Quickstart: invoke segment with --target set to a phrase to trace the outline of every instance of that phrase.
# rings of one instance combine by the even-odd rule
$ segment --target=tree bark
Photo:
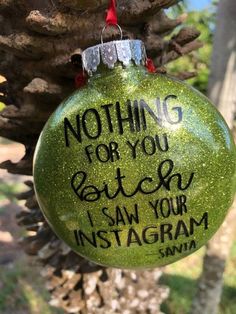
[[[236,13],[236,5],[234,0],[221,0],[218,7],[217,22],[216,30],[214,40],[213,54],[212,59],[211,74],[209,82],[208,94],[210,98],[224,117],[230,128],[232,128],[234,119],[236,100],[236,93],[235,89],[236,77],[236,35],[235,31],[236,27],[236,21],[235,17]]]
[[[236,22],[235,18],[236,12],[236,5],[234,0],[221,0],[219,4],[218,10],[216,31],[214,40],[212,62],[208,93],[210,98],[216,105],[228,124],[232,129],[235,114],[236,96],[236,91],[235,87],[236,83]],[[203,264],[203,268],[201,276],[199,280],[197,293],[192,305],[191,314],[217,314],[222,292],[223,280],[223,275],[227,259],[229,255],[232,242],[234,238],[234,233],[236,226],[236,200],[228,214],[227,218],[218,232],[209,242],[207,246]]]

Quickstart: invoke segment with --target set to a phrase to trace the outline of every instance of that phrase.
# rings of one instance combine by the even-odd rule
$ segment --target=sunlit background
[[[207,0],[192,0],[194,1],[187,0],[186,3],[190,11],[191,10],[199,10],[207,8],[210,4],[211,6],[211,1]]]

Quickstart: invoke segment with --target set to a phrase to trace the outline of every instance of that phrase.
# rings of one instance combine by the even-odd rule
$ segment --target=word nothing
[[[98,139],[103,134],[117,132],[121,135],[124,134],[124,129],[126,125],[131,133],[147,130],[149,123],[153,122],[162,127],[164,123],[172,124],[179,124],[182,120],[182,108],[178,106],[171,106],[169,103],[170,100],[176,100],[178,96],[172,95],[167,95],[162,103],[159,97],[155,99],[155,112],[143,99],[133,101],[127,100],[127,103],[121,105],[118,101],[114,104],[107,104],[100,106],[99,110],[92,108],[86,110],[81,114],[76,114],[76,127],[74,127],[71,121],[67,118],[64,119],[64,130],[66,147],[70,147],[71,141],[71,136],[75,138],[81,144],[84,138],[93,139]]]

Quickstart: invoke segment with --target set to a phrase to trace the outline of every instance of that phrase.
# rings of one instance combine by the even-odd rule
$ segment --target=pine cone
[[[49,304],[62,308],[69,313],[92,313],[96,314],[103,313],[157,313],[161,303],[165,300],[168,295],[168,288],[156,285],[162,272],[158,269],[150,271],[126,271],[114,269],[108,269],[94,264],[88,261],[76,254],[63,242],[57,238],[48,225],[38,207],[33,190],[32,182],[25,182],[31,188],[29,191],[18,196],[19,199],[27,198],[26,204],[28,208],[17,215],[18,224],[24,226],[29,233],[29,236],[21,240],[22,246],[28,254],[36,256],[40,261],[43,267],[41,273],[47,280],[47,288],[51,293],[52,299]]]

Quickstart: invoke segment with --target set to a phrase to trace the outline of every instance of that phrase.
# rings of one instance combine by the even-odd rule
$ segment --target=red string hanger
[[[118,26],[118,21],[116,5],[116,0],[111,0],[109,4],[108,8],[106,12],[106,16],[105,21],[107,26],[109,25],[113,25]],[[78,74],[75,79],[75,82],[76,88],[80,88],[87,84],[87,76],[82,69]],[[153,60],[149,58],[147,58],[145,66],[150,73],[155,73],[156,71],[156,69]]]
[[[111,0],[107,11],[106,20],[106,25],[116,25],[118,24],[118,20],[116,6],[116,0]],[[156,72],[156,68],[152,59],[151,58],[147,58],[146,63],[145,65],[147,69],[150,73],[154,73]]]
[[[75,77],[75,86],[77,89],[81,88],[87,84],[88,77],[84,71],[85,70],[80,70],[80,71]]]
[[[106,24],[109,25],[117,25],[118,23],[117,13],[116,8],[116,0],[111,0],[107,11],[106,18]]]
[[[151,58],[147,58],[145,65],[145,66],[150,73],[156,73],[157,71],[157,70],[153,61]]]

